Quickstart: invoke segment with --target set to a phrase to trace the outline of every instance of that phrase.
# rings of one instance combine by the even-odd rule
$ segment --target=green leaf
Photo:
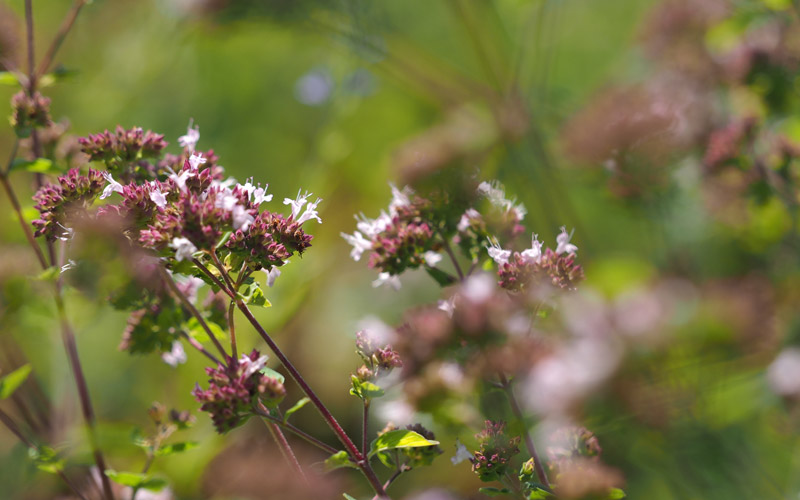
[[[349,456],[346,451],[342,450],[334,454],[327,458],[324,462],[324,467],[326,471],[329,471],[344,467],[357,468],[357,466],[350,460]]]
[[[481,487],[478,491],[483,494],[489,496],[495,496],[506,495],[512,493],[506,488],[501,488],[503,489],[492,487]]]
[[[52,473],[57,473],[63,470],[64,462],[58,456],[56,452],[53,448],[46,446],[40,446],[38,447],[32,447],[28,449],[28,455],[35,463],[37,468],[45,472]]]
[[[361,381],[356,375],[351,375],[352,388],[350,390],[350,394],[358,397],[364,400],[380,397],[384,395],[384,390],[374,383],[367,381]]]
[[[41,173],[45,174],[54,173],[61,173],[61,171],[51,160],[44,158],[38,158],[33,160],[15,159],[11,164],[9,171],[23,170],[34,173]]]
[[[618,500],[625,499],[627,496],[625,492],[621,489],[617,488],[611,488],[607,497],[608,500]]]
[[[238,294],[244,302],[250,305],[266,307],[271,307],[271,303],[265,297],[259,283],[254,280],[249,283],[244,293],[240,292]]]
[[[0,72],[0,85],[9,86],[18,86],[19,82],[14,74],[6,71],[7,72]]]
[[[386,433],[380,436],[373,441],[371,445],[370,457],[379,452],[392,449],[431,446],[439,444],[439,442],[428,440],[421,435],[413,431],[407,430],[395,430]]]
[[[426,271],[441,287],[445,287],[450,285],[456,282],[455,278],[449,274],[435,267],[425,266]]]
[[[356,500],[355,498],[350,495],[346,493],[343,493],[343,497],[347,500]]]
[[[55,281],[59,277],[60,273],[60,268],[55,266],[46,269],[37,275],[35,279],[43,281]]]
[[[146,489],[152,491],[160,491],[168,484],[165,480],[157,478],[152,478],[145,474],[129,472],[118,472],[112,469],[107,469],[105,472],[108,477],[115,482],[124,486],[128,486],[134,489]]]
[[[8,398],[23,384],[29,375],[32,369],[30,365],[26,364],[14,371],[0,378],[0,400]]]
[[[308,397],[304,397],[299,400],[288,410],[286,412],[283,418],[284,423],[288,421],[289,417],[310,402],[310,400]]]
[[[191,442],[182,442],[166,445],[161,447],[155,452],[155,456],[166,456],[171,455],[176,453],[180,453],[197,447],[199,443],[189,441]]]
[[[265,366],[259,371],[263,374],[271,378],[277,379],[278,380],[282,383],[286,382],[285,381],[285,376],[280,373],[270,368]]]
[[[215,247],[215,249],[219,249],[225,245],[232,235],[232,231],[226,231],[222,236],[220,240]]]
[[[192,317],[185,323],[185,327],[189,335],[190,336],[199,342],[207,342],[211,340],[206,331],[196,318]],[[223,329],[215,323],[207,320],[206,323],[211,331],[217,339],[223,340],[227,338],[227,337]]]

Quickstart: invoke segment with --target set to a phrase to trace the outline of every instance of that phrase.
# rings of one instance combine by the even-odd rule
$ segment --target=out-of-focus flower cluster
[[[249,355],[243,355],[240,360],[229,362],[227,366],[219,365],[215,368],[205,368],[209,378],[209,388],[204,390],[197,386],[193,393],[196,399],[202,403],[201,410],[209,413],[218,432],[224,433],[242,424],[252,413],[253,406],[261,399],[271,404],[282,401],[287,391],[279,379],[260,373],[267,359],[254,349]]]
[[[472,468],[482,481],[489,482],[502,479],[508,471],[511,459],[520,452],[518,447],[520,440],[520,436],[509,436],[505,430],[505,422],[494,422],[487,419],[484,430],[476,435],[480,448],[473,453]]]

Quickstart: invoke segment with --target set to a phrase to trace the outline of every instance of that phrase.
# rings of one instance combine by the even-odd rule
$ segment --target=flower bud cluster
[[[265,211],[257,215],[246,231],[239,229],[233,233],[226,245],[233,254],[242,256],[253,270],[266,269],[283,266],[295,252],[300,256],[311,244],[312,236],[305,233],[302,228],[302,224],[293,220],[291,216],[287,218],[280,214]]]
[[[356,376],[362,381],[367,381],[372,380],[391,371],[395,368],[401,368],[403,364],[402,360],[397,352],[389,345],[378,347],[372,337],[364,329],[356,334],[356,341],[357,353],[365,363],[356,371]]]
[[[602,449],[596,436],[590,431],[584,427],[576,426],[567,426],[559,429],[550,437],[547,452],[550,469],[556,472],[570,463],[579,459],[586,459],[594,461],[599,461]]]
[[[554,287],[566,289],[574,289],[576,284],[584,278],[582,267],[576,263],[576,257],[574,253],[560,255],[548,247],[538,260],[533,260],[515,252],[506,263],[500,266],[498,270],[499,282],[499,287],[515,292],[524,292],[530,287],[548,282]]]
[[[227,366],[219,365],[215,368],[205,368],[209,377],[209,388],[204,390],[197,386],[193,393],[198,402],[202,403],[201,410],[209,413],[218,432],[224,433],[243,423],[247,419],[254,404],[260,399],[278,402],[285,396],[286,390],[281,381],[263,374],[261,370],[266,362],[266,356],[261,356],[255,348],[249,355],[243,355],[240,360],[230,359]]]
[[[53,124],[49,109],[50,103],[50,99],[43,96],[37,91],[31,96],[21,90],[12,97],[11,103],[12,109],[12,114],[10,118],[10,123],[18,137],[24,138],[29,136],[34,128],[44,128]]]
[[[72,231],[67,225],[70,218],[78,216],[88,208],[102,189],[104,182],[102,174],[90,168],[85,176],[77,169],[70,169],[67,174],[58,178],[58,184],[45,185],[34,195],[35,207],[40,213],[40,218],[32,222],[36,229],[35,236],[44,236],[50,241],[67,238],[71,236]]]
[[[490,420],[485,420],[485,429],[475,436],[479,443],[479,449],[473,453],[472,468],[482,481],[487,482],[500,480],[508,470],[509,463],[512,457],[520,452],[518,445],[520,441],[520,436],[509,437],[505,431],[505,422],[494,422]]]
[[[132,162],[143,159],[152,159],[160,157],[162,151],[167,145],[163,135],[154,133],[149,130],[145,132],[141,127],[135,127],[128,130],[118,125],[114,133],[107,131],[97,134],[91,134],[87,137],[78,139],[82,150],[93,161],[101,161],[105,163],[109,170],[113,172]]]

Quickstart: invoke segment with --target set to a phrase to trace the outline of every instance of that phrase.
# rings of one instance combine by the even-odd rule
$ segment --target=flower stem
[[[190,345],[210,359],[213,362],[217,365],[225,366],[217,357],[216,357],[206,349],[202,345],[202,344],[195,339],[189,336],[186,332],[181,329],[179,333]]]
[[[159,271],[162,275],[164,281],[172,292],[190,312],[194,316],[210,338],[223,357],[223,359],[227,358],[227,354],[224,348],[209,327],[205,319],[195,307],[178,288],[173,279],[167,272],[165,268],[159,266]]]
[[[368,418],[370,403],[370,399],[364,399],[362,431],[362,455],[367,457],[368,427]]]
[[[459,281],[463,281],[465,277],[461,268],[447,238],[443,234],[441,235],[445,251],[449,256],[452,262],[459,277]]]
[[[257,415],[273,423],[282,427],[308,442],[309,443],[332,455],[340,451],[335,448],[314,437],[291,424],[275,417],[269,414],[265,407],[262,404],[259,409],[253,410]]]
[[[35,76],[40,77],[45,74],[51,65],[57,51],[58,51],[67,35],[72,28],[83,6],[87,4],[89,0],[75,0],[70,10],[64,19],[56,35],[40,63]]]
[[[335,418],[311,388],[302,376],[260,324],[244,302],[237,298],[236,303],[238,307],[264,340],[304,393],[311,401],[340,441],[345,446],[346,450],[364,474],[379,497],[388,498],[382,485],[370,465],[366,456],[362,454]]]
[[[513,414],[524,425],[524,438],[527,450],[534,460],[534,468],[541,483],[550,489],[550,484],[548,478],[529,432],[519,405],[514,394],[512,385],[503,372],[499,374],[502,386],[508,398]]]
[[[306,484],[308,484],[308,479],[305,474],[291,447],[281,429],[279,425],[267,420],[265,423],[275,441],[279,446],[280,451],[284,457],[294,468]]]
[[[197,259],[193,259],[193,263],[219,288],[224,292],[231,298],[235,298],[235,294],[228,289],[217,277],[213,275],[209,269]]]

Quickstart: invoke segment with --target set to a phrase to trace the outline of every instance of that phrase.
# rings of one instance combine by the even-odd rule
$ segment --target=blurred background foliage
[[[359,320],[371,314],[395,325],[407,309],[440,298],[425,274],[406,275],[401,291],[371,288],[374,273],[350,259],[340,231],[352,232],[354,213],[376,214],[389,201],[388,181],[414,184],[445,167],[467,170],[482,179],[497,178],[528,207],[527,228],[552,242],[562,224],[573,228],[590,289],[607,302],[666,277],[690,281],[683,310],[672,311],[670,338],[632,350],[618,374],[583,407],[580,418],[601,440],[606,463],[622,471],[630,498],[669,499],[796,498],[800,489],[797,407],[770,392],[763,373],[783,343],[799,342],[796,189],[785,204],[779,196],[746,197],[733,217],[719,217],[723,210],[708,202],[702,159],[710,132],[733,117],[756,114],[793,141],[800,141],[799,78],[796,68],[731,87],[714,81],[690,103],[705,126],[688,145],[668,144],[656,157],[637,160],[652,170],[633,188],[615,182],[612,168],[589,155],[572,154],[570,146],[602,133],[617,107],[636,101],[638,89],[662,70],[665,50],[652,52],[658,28],[671,19],[656,0],[537,0],[372,2],[361,0],[206,0],[94,1],[83,10],[58,59],[69,76],[46,91],[56,120],[68,117],[71,135],[83,136],[116,126],[138,126],[165,134],[173,149],[191,117],[201,130],[200,148],[213,148],[231,176],[267,182],[278,200],[306,188],[324,199],[313,246],[301,261],[288,267],[268,296],[273,305],[258,316],[349,430],[359,431],[360,406],[348,396],[349,374],[358,364],[353,342]],[[117,350],[126,317],[108,306],[100,272],[85,264],[67,298],[107,454],[117,470],[138,468],[142,458],[128,440],[132,427],[147,425],[147,409],[154,399],[174,408],[197,410],[190,391],[203,378],[201,357],[189,352],[189,364],[175,371],[156,357],[133,357]],[[34,279],[36,264],[2,197],[0,280],[1,367],[13,366],[28,357],[50,403],[51,437],[77,462],[91,463],[48,289]],[[196,450],[158,462],[179,498],[288,498],[265,427],[254,421],[223,439],[212,432],[210,419],[200,414],[191,436],[203,443]],[[722,16],[704,19],[705,0],[693,6],[702,32],[698,42],[712,53],[730,48],[768,15],[799,23],[790,1],[733,1]],[[35,468],[10,434],[0,431],[0,482],[3,498],[52,498],[62,485]],[[455,468],[444,456],[431,467],[405,476],[394,488],[398,497],[432,485],[473,497],[479,485],[465,464]],[[70,4],[64,0],[35,0],[36,47],[45,47]],[[9,0],[0,6],[2,36],[22,34],[22,0]],[[675,39],[663,43],[676,52],[670,71],[679,80],[703,81]],[[299,425],[333,441],[310,409],[296,415]],[[353,493],[367,493],[356,473],[338,472],[331,477]],[[622,96],[600,105],[596,121],[575,119],[615,87]],[[449,456],[459,435],[434,427]],[[29,178],[12,179],[24,201],[33,193]],[[23,61],[21,44],[5,44],[3,56]],[[778,80],[786,88],[782,100],[770,102],[770,87]],[[12,148],[13,133],[0,133],[0,156]],[[307,463],[325,458],[297,443]],[[675,104],[668,82],[661,90],[667,108]],[[8,102],[15,89],[0,86],[0,101]],[[258,346],[257,337],[242,324],[243,337]]]

